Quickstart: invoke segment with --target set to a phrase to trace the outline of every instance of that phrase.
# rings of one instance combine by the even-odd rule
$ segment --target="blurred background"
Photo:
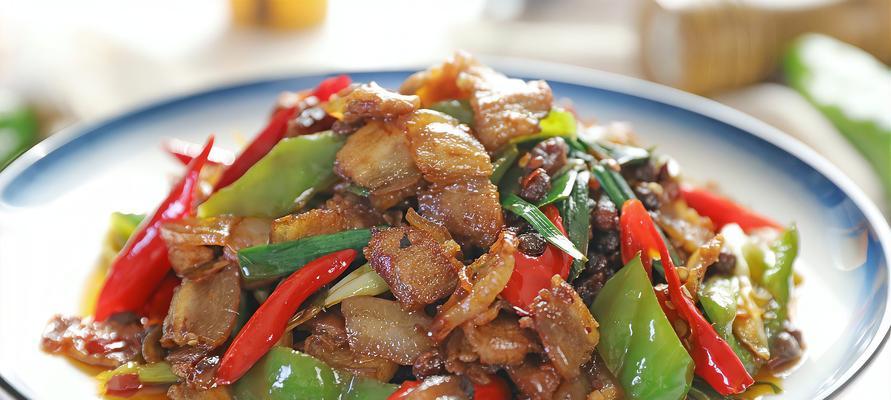
[[[763,120],[814,148],[843,170],[887,213],[891,186],[891,32],[891,0],[469,0],[447,1],[405,0],[80,0],[0,0],[0,168],[38,141],[73,123],[96,121],[153,100],[242,80],[299,73],[425,66],[460,48],[479,55],[516,57],[583,66],[654,81],[707,96]],[[847,393],[852,398],[891,398],[887,381],[891,367],[891,354],[887,351]]]
[[[464,0],[452,1],[396,0],[356,1],[343,0],[0,0],[0,168],[38,140],[72,123],[93,121],[157,99],[245,79],[309,72],[424,66],[460,48],[479,55],[519,57],[583,66],[651,80],[710,97],[763,120],[813,147],[846,172],[884,210],[888,211],[891,186],[891,76],[886,65],[891,58],[891,0]],[[801,36],[816,32],[827,36]]]
[[[886,64],[891,58],[891,0],[471,0],[453,1],[397,0],[150,0],[0,0],[0,168],[34,143],[73,122],[90,122],[169,95],[257,77],[311,72],[420,66],[442,58],[458,47],[480,55],[519,57],[578,65],[651,80],[710,97],[766,121],[813,147],[841,168],[886,212],[891,188],[891,79]],[[823,33],[826,37],[800,36],[812,32]]]

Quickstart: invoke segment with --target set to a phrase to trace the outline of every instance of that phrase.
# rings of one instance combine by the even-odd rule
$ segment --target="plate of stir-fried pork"
[[[820,157],[768,127],[707,100],[633,80],[559,66],[503,63],[504,72],[460,52],[426,69],[312,76],[248,83],[174,99],[94,125],[75,128],[37,146],[0,175],[0,383],[9,396],[25,398],[320,399],[646,399],[825,398],[838,392],[867,362],[888,331],[888,224],[852,183]]]

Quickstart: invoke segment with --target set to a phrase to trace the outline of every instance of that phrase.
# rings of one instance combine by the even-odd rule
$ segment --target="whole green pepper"
[[[784,322],[788,315],[788,303],[791,295],[793,264],[798,252],[798,245],[799,241],[797,228],[793,225],[786,229],[775,242],[771,245],[771,249],[774,253],[775,259],[774,263],[767,265],[763,273],[761,281],[765,289],[772,295],[774,300],[771,304],[769,312],[765,314],[765,329],[770,342],[782,331]]]
[[[227,214],[246,216],[276,218],[291,212],[307,193],[311,194],[313,190],[319,190],[330,184],[334,176],[333,168],[336,154],[345,141],[344,137],[329,131],[319,133],[295,137],[282,140],[265,156],[256,163],[239,179],[210,196],[198,209],[199,218]]]
[[[693,361],[681,343],[659,304],[650,281],[638,256],[627,264],[606,283],[591,306],[591,310],[599,324],[600,341],[597,350],[609,369],[619,381],[628,399],[678,400],[685,397],[692,381],[694,369]]]
[[[35,112],[12,94],[0,91],[0,96],[5,100],[0,106],[0,170],[33,145],[39,140],[38,133],[38,119]]]
[[[396,389],[396,385],[379,382],[372,379],[355,377],[333,369],[315,358],[286,347],[274,347],[240,379],[234,384],[233,393],[238,400],[298,400],[302,399],[325,400],[338,400],[342,399],[359,400],[385,399]]]
[[[783,60],[783,67],[788,84],[796,89],[829,119],[835,126],[871,163],[881,177],[887,193],[891,194],[891,120],[888,109],[891,99],[891,92],[887,88],[887,83],[891,78],[891,70],[879,60],[863,50],[825,35],[807,33],[790,46]]]
[[[705,313],[717,332],[728,344],[742,362],[749,374],[754,375],[757,371],[759,366],[753,354],[738,342],[733,332],[733,322],[736,316],[738,300],[740,293],[739,280],[735,277],[714,277],[704,282],[699,293],[700,302]]]

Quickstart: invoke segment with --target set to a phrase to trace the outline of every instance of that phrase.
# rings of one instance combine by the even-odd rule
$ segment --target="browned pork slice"
[[[542,351],[532,331],[520,327],[516,315],[501,313],[497,318],[486,324],[478,326],[471,323],[464,323],[463,329],[466,340],[472,349],[479,357],[481,363],[491,365],[516,365],[522,363],[527,353]]]
[[[372,192],[369,194],[368,199],[375,210],[384,211],[396,206],[403,202],[405,200],[415,196],[426,186],[426,182],[419,178],[418,181],[411,185],[393,190],[387,189],[383,189]]]
[[[512,381],[516,386],[520,393],[526,397],[533,400],[547,400],[552,399],[554,393],[560,385],[561,380],[560,376],[552,365],[545,361],[540,360],[534,356],[529,356],[526,361],[516,366],[509,366],[506,369]]]
[[[387,359],[403,365],[412,365],[416,357],[432,348],[433,344],[427,334],[431,319],[424,312],[404,311],[398,302],[367,296],[359,296],[345,299],[341,306],[351,351]]]
[[[466,290],[462,288],[456,291],[445,304],[441,307],[434,320],[430,330],[433,339],[439,342],[443,341],[455,328],[487,311],[508,282],[513,271],[514,265],[514,254],[516,247],[516,237],[509,231],[502,231],[500,239],[490,248],[488,253],[480,257],[471,265],[466,267],[465,276],[472,276],[470,288]]]
[[[676,248],[683,250],[684,255],[690,255],[714,237],[713,224],[707,217],[700,216],[696,211],[689,207],[682,201],[664,205],[656,215],[655,221],[665,232]]]
[[[236,265],[230,265],[213,275],[200,280],[185,279],[175,291],[168,314],[164,321],[163,328],[162,344],[167,347],[180,346],[202,346],[214,348],[224,343],[229,336],[234,326],[240,299],[240,279]]]
[[[446,255],[457,260],[462,258],[460,245],[452,239],[451,235],[446,228],[419,215],[413,208],[409,208],[404,215],[405,220],[411,227],[429,234],[433,239],[441,245]],[[459,267],[459,272],[462,270]]]
[[[162,238],[169,244],[202,246],[208,246],[212,245],[219,246],[225,245],[232,228],[239,219],[231,216],[220,216],[216,217],[203,218],[191,217],[165,223],[161,229]]]
[[[495,151],[513,138],[533,134],[539,131],[538,121],[550,111],[553,100],[551,89],[544,81],[525,82],[518,79],[510,79],[488,67],[482,65],[465,53],[459,52],[441,64],[414,74],[405,81],[400,89],[401,93],[419,95],[422,105],[426,107],[443,100],[456,99],[469,99],[475,115],[474,132],[488,151]]]
[[[387,193],[414,186],[421,180],[421,175],[415,165],[408,147],[406,136],[402,129],[394,124],[380,121],[371,121],[348,138],[343,147],[337,152],[335,167],[335,172],[345,179],[369,190],[373,193]]]
[[[451,235],[444,227],[429,220],[419,215],[413,208],[409,208],[405,213],[405,221],[412,227],[424,231],[433,237],[438,243],[445,243],[453,240]]]
[[[300,95],[296,95],[294,100],[290,102],[292,106],[296,107],[296,112],[288,122],[285,137],[291,137],[321,132],[332,128],[333,123],[336,122],[336,118],[328,114],[322,106],[318,98],[314,96],[309,96],[302,99]]]
[[[418,109],[420,105],[420,100],[418,96],[395,93],[381,87],[374,82],[364,84],[355,85],[342,91],[329,101],[325,108],[328,113],[345,122],[350,123],[368,118],[381,119],[389,119],[410,113]]]
[[[371,378],[385,382],[390,380],[398,368],[398,364],[389,360],[352,351],[347,344],[337,344],[329,337],[318,335],[311,335],[304,342],[304,352],[320,360],[332,368],[348,372],[353,375]]]
[[[456,241],[464,246],[476,246],[482,248],[487,248],[493,243],[504,225],[503,216],[496,186],[491,183],[488,178],[478,178],[448,185],[432,184],[418,197],[420,215],[442,225],[452,234]]]
[[[413,159],[426,181],[444,184],[454,183],[476,178],[488,178],[492,173],[493,167],[489,156],[476,138],[472,136],[468,127],[449,115],[431,110],[419,110],[407,116],[401,121],[404,125]]]
[[[689,257],[685,266],[681,271],[683,271],[682,281],[686,281],[684,284],[694,303],[698,302],[698,296],[701,284],[709,267],[716,263],[720,256],[725,241],[723,235],[719,234],[694,251]]]
[[[540,129],[538,123],[551,109],[553,98],[551,90],[545,81],[533,81],[527,82],[517,79],[512,79],[485,66],[471,66],[458,75],[457,86],[463,91],[472,93],[470,97],[470,103],[474,113],[474,130],[478,138],[488,151],[495,151],[514,138],[537,133]]]
[[[271,242],[274,243],[297,240],[307,237],[325,234],[331,234],[351,229],[354,224],[349,220],[345,219],[341,214],[334,210],[322,209],[313,209],[297,214],[293,214],[281,217],[273,221],[272,225]]]
[[[582,367],[583,374],[573,379],[564,379],[554,394],[553,399],[578,400],[618,400],[624,398],[617,383],[601,359],[595,354],[589,362]]]
[[[427,377],[441,374],[445,372],[443,355],[439,348],[434,348],[419,355],[415,360],[412,366],[412,373],[416,379],[423,379]]]
[[[154,325],[147,326],[142,340],[141,349],[141,353],[143,358],[146,363],[152,363],[162,361],[165,355],[165,351],[161,345],[160,341],[162,334],[162,326],[159,324],[152,324]]]
[[[226,244],[233,226],[241,219],[229,216],[201,218],[187,218],[166,223],[161,228],[161,235],[168,247],[168,257],[174,271],[178,276],[197,278],[211,274],[229,264],[224,261],[218,262],[217,258],[222,254],[222,246]]]
[[[237,263],[237,252],[244,248],[255,246],[268,244],[270,239],[271,220],[263,218],[243,218],[234,225],[228,238],[224,251],[227,260]]]
[[[489,376],[497,371],[501,367],[481,364],[479,361],[479,356],[473,350],[461,329],[456,329],[450,334],[442,348],[444,353],[443,358],[444,366],[447,372],[467,378],[475,383],[485,384],[490,381]]]
[[[230,263],[228,260],[218,259],[223,252],[221,247],[213,246],[173,245],[168,247],[168,257],[172,268],[176,275],[182,278],[187,278],[198,279],[212,274]]]
[[[456,83],[460,73],[471,66],[480,65],[469,53],[458,51],[441,64],[433,66],[426,70],[414,73],[400,86],[400,93],[419,95],[423,107],[427,107],[440,101],[454,99],[467,99],[471,93],[458,87]]]
[[[168,255],[173,269],[178,276],[197,279],[211,274],[237,260],[237,251],[243,248],[268,243],[271,220],[261,218],[244,218],[228,216],[205,218],[186,218],[165,223],[161,228],[161,234],[168,248]]]
[[[271,241],[275,243],[296,240],[306,237],[324,234],[331,234],[346,230],[370,227],[384,223],[383,218],[361,199],[354,195],[345,195],[337,194],[325,203],[324,208],[314,209],[298,214],[292,214],[274,220],[272,226]]]
[[[303,343],[303,352],[315,357],[331,367],[348,372],[354,375],[373,378],[385,382],[391,380],[399,365],[389,360],[355,352],[349,348],[344,318],[336,312],[325,312],[307,323],[312,333]]]
[[[323,335],[329,338],[336,343],[347,343],[347,334],[345,325],[345,321],[342,315],[336,311],[328,310],[319,313],[311,319],[307,320],[305,324],[301,325],[298,329],[307,330],[313,335]]]
[[[376,212],[368,203],[366,199],[350,193],[338,193],[324,203],[324,208],[337,211],[353,223],[356,228],[373,226],[383,224],[384,220],[380,213]]]
[[[142,325],[134,318],[130,321],[118,321],[113,317],[106,321],[99,322],[81,318],[56,315],[48,324],[43,334],[41,346],[44,351],[62,354],[87,364],[110,368],[116,367],[127,362],[139,359],[141,350],[140,338],[143,331]]]
[[[552,279],[550,288],[541,290],[530,307],[534,326],[540,338],[548,357],[561,376],[567,379],[576,378],[580,373],[580,367],[590,360],[592,354],[599,340],[598,325],[588,309],[573,288],[556,275]]]
[[[456,287],[458,270],[463,267],[454,257],[448,254],[441,244],[425,231],[409,227],[374,229],[371,240],[364,252],[372,267],[387,283],[395,297],[406,309],[419,309],[451,294]]]
[[[568,380],[564,380],[557,389],[554,394],[553,398],[565,400],[588,400],[588,394],[592,392],[591,383],[584,377],[577,377],[579,378]]]
[[[221,359],[220,353],[219,349],[215,351],[205,346],[200,345],[196,346],[187,346],[179,347],[170,351],[166,356],[166,360],[171,366],[171,371],[192,389],[201,390],[209,389],[215,385],[215,375]]]

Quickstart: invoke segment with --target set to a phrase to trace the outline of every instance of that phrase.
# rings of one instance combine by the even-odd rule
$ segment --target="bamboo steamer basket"
[[[886,62],[891,61],[891,0],[802,1],[772,2],[766,0],[645,0],[640,19],[640,31],[642,70],[649,79],[695,93],[706,94],[742,86],[763,80],[772,74],[787,46],[799,35],[809,32],[824,33],[864,49]]]

